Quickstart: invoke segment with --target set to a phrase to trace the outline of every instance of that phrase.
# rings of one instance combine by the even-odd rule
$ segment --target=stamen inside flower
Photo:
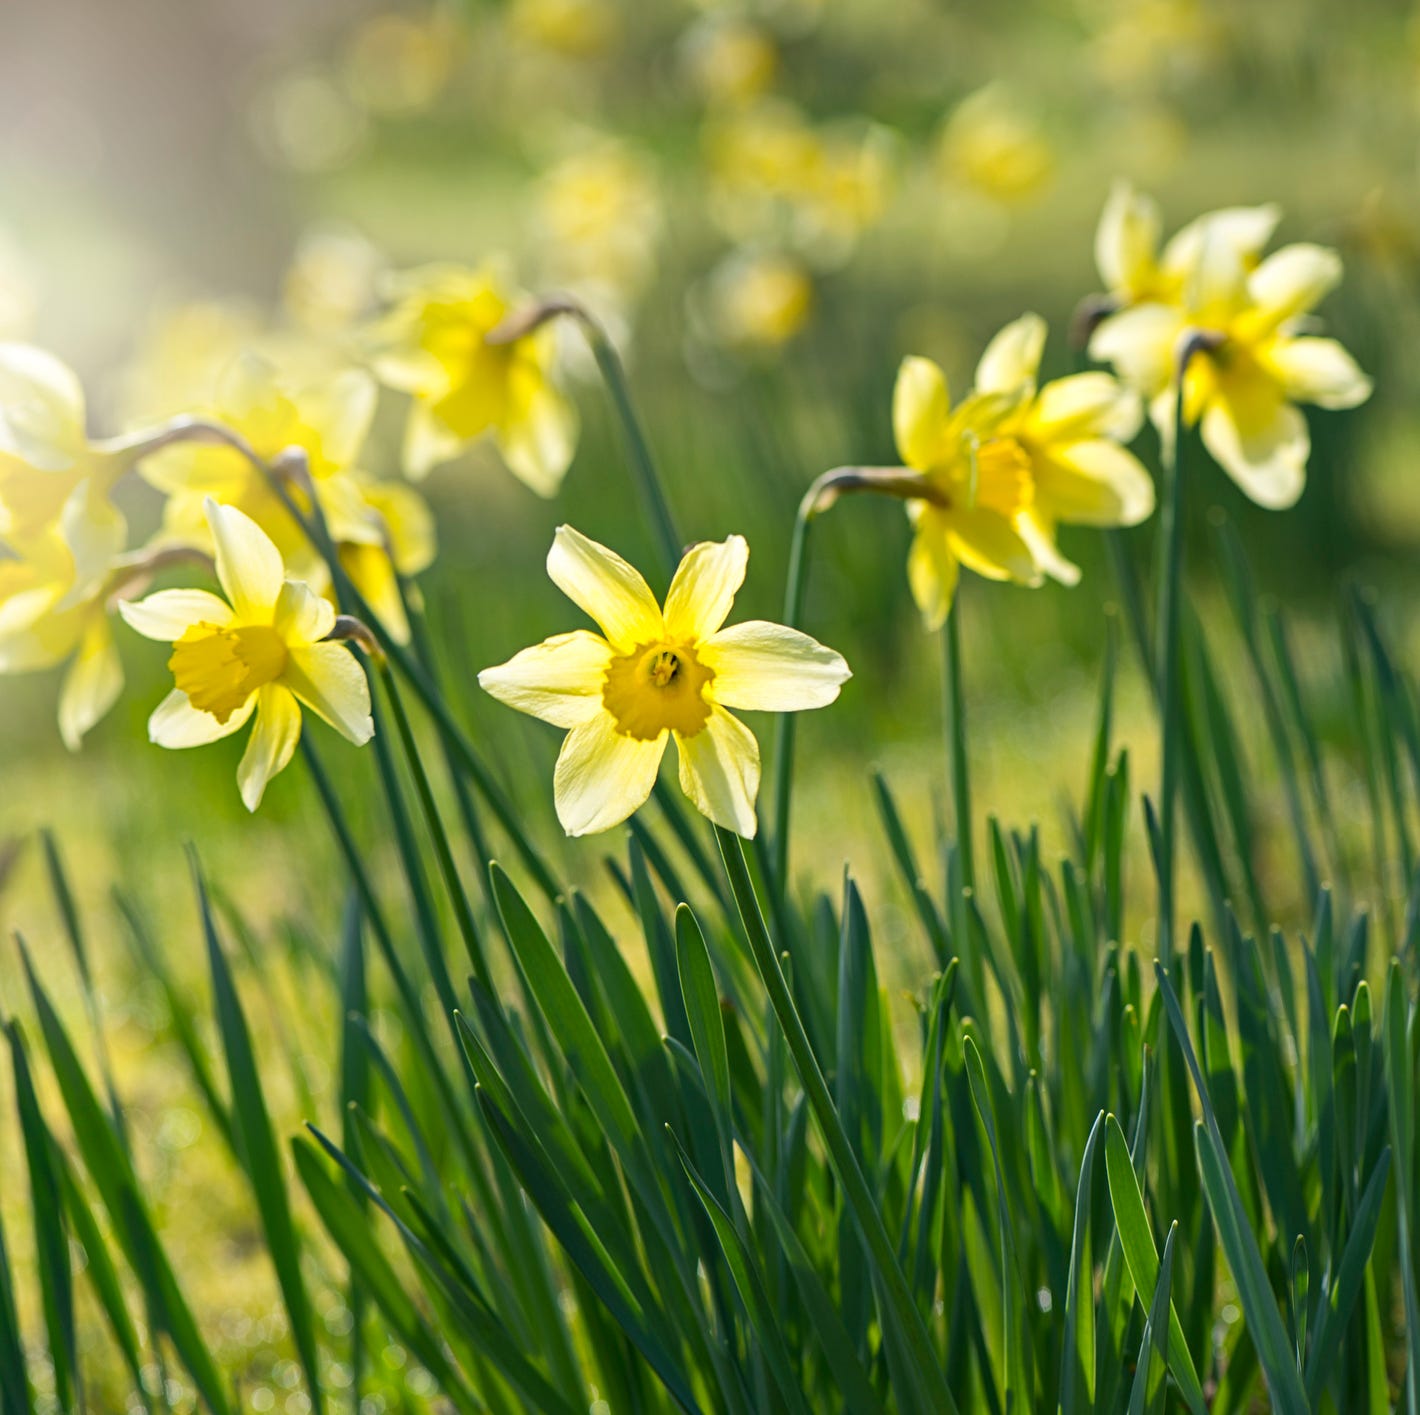
[[[687,738],[702,730],[711,710],[702,692],[715,674],[697,658],[693,648],[684,644],[650,643],[640,645],[630,653],[614,658],[606,670],[602,702],[615,719],[618,732],[638,740],[654,740],[670,729]]]
[[[225,629],[203,621],[190,627],[175,644],[167,665],[174,675],[177,688],[186,694],[193,708],[209,713],[223,724],[261,687],[275,680],[285,668],[288,656],[286,644],[274,628],[260,625]]]

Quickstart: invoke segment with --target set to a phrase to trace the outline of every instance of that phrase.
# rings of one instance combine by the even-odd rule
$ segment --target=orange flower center
[[[193,708],[210,713],[223,725],[260,688],[278,678],[287,665],[288,649],[282,637],[270,626],[247,626],[223,629],[205,622],[191,626],[175,644],[168,664],[179,690],[185,693]]]
[[[685,644],[651,643],[638,645],[631,653],[613,658],[606,671],[602,701],[616,721],[617,732],[639,740],[654,740],[669,729],[687,738],[702,730],[712,706],[704,699],[704,689],[714,677],[713,671],[702,664],[691,646]]]

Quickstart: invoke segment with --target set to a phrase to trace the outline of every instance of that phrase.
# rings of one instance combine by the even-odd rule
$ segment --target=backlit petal
[[[796,629],[764,621],[748,621],[721,630],[699,646],[700,661],[715,674],[708,693],[719,704],[732,708],[780,712],[819,708],[834,701],[851,672],[842,656]]]
[[[599,626],[614,648],[626,650],[655,639],[663,633],[663,621],[660,609],[640,572],[614,552],[566,525],[558,527],[547,560],[547,571],[553,582]]]
[[[1028,312],[1000,330],[989,343],[977,366],[975,388],[982,393],[1012,394],[1022,389],[1034,387],[1047,335],[1047,327],[1042,317]]]
[[[685,738],[677,734],[680,785],[687,796],[712,822],[745,838],[754,838],[757,826],[754,805],[760,778],[759,746],[752,732],[734,716],[720,708],[714,708],[701,731]]]
[[[601,711],[606,671],[612,656],[611,646],[597,634],[581,630],[556,636],[523,650],[506,663],[483,670],[477,678],[481,687],[498,700],[518,710],[564,728],[574,727]]]
[[[1271,255],[1254,270],[1248,280],[1249,295],[1269,324],[1274,327],[1311,310],[1342,279],[1341,259],[1334,250],[1307,243],[1299,243],[1282,248]]]
[[[213,536],[218,577],[238,620],[252,623],[270,623],[285,579],[284,566],[280,552],[267,534],[248,516],[233,507],[220,505],[210,498],[206,503],[206,517]]]
[[[529,397],[519,416],[498,429],[496,436],[499,449],[510,470],[537,495],[552,497],[558,491],[575,453],[579,424],[576,407],[550,384],[544,384]]]
[[[238,767],[237,778],[242,800],[253,813],[259,806],[268,782],[289,763],[299,742],[301,731],[301,711],[292,693],[278,683],[262,686],[257,695],[258,709],[255,723]]]
[[[302,392],[297,400],[303,420],[318,433],[320,458],[332,469],[350,470],[358,459],[369,430],[375,409],[377,392],[373,378],[363,369],[347,369],[326,382]]]
[[[629,737],[616,732],[613,716],[603,711],[572,728],[564,742],[555,767],[554,788],[558,819],[569,836],[578,836],[606,830],[625,820],[644,803],[653,788],[666,745],[667,733],[649,741]]]
[[[959,574],[959,564],[948,543],[945,519],[936,508],[926,508],[915,515],[916,532],[909,552],[907,568],[910,589],[928,630],[935,630],[942,626],[951,607]]]
[[[1146,397],[1152,397],[1170,385],[1174,377],[1177,341],[1185,326],[1182,314],[1174,307],[1150,303],[1131,308],[1105,319],[1092,335],[1089,347],[1090,358],[1112,364],[1117,373],[1130,385]]]
[[[175,643],[193,624],[204,623],[224,628],[233,618],[231,607],[219,597],[209,592],[195,589],[173,589],[156,592],[139,601],[121,601],[117,607],[126,623],[144,637],[160,642]]]
[[[907,465],[919,471],[931,470],[943,460],[946,452],[945,433],[950,404],[947,382],[941,368],[932,360],[918,356],[909,356],[902,361],[895,384],[892,415],[895,438],[899,454]]]
[[[245,725],[255,708],[257,697],[256,692],[223,723],[211,714],[193,708],[184,692],[174,689],[151,714],[148,727],[150,741],[164,748],[182,749],[205,745],[231,735]]]
[[[324,642],[290,649],[287,663],[279,681],[292,691],[299,700],[356,745],[364,745],[373,735],[369,688],[365,671],[350,648],[342,642]]]
[[[85,734],[102,719],[118,698],[124,682],[122,666],[107,617],[96,613],[81,638],[76,652],[65,674],[59,697],[58,718],[62,739],[71,751],[78,751]]]
[[[946,519],[948,541],[952,552],[960,562],[984,577],[997,580],[1013,580],[1027,584],[1038,583],[1040,578],[1030,549],[1008,520],[994,511],[979,509],[951,511]]]
[[[453,459],[462,450],[464,443],[435,417],[426,403],[416,400],[410,407],[404,431],[402,459],[405,472],[411,479],[422,480],[433,468]]]
[[[1372,391],[1372,381],[1362,371],[1347,350],[1337,340],[1314,337],[1299,337],[1277,340],[1267,352],[1264,360],[1280,381],[1287,398],[1294,402],[1315,404],[1328,409],[1341,409],[1354,407],[1365,401]]]
[[[1096,232],[1094,250],[1098,270],[1107,290],[1133,300],[1145,289],[1153,274],[1161,227],[1159,211],[1155,202],[1137,191],[1127,182],[1117,181],[1111,189]]]
[[[683,557],[673,579],[665,601],[664,616],[667,631],[673,639],[696,640],[708,637],[719,629],[728,615],[745,576],[749,550],[744,536],[732,535],[722,542],[701,542],[691,547]]]
[[[1201,427],[1203,441],[1213,457],[1254,502],[1269,509],[1286,509],[1298,501],[1305,486],[1305,467],[1310,448],[1309,433],[1303,413],[1279,397],[1272,404],[1244,404],[1216,399],[1203,416]]]
[[[1059,448],[1038,470],[1036,492],[1038,501],[1053,518],[1070,523],[1109,527],[1136,525],[1149,517],[1155,506],[1154,484],[1143,464],[1126,449],[1107,439],[1090,439]]]
[[[1056,542],[1056,529],[1051,520],[1039,511],[1023,512],[1016,519],[1016,529],[1028,547],[1040,571],[1060,583],[1069,586],[1077,585],[1081,577],[1080,569],[1061,552]]]
[[[1174,280],[1186,280],[1199,258],[1205,239],[1209,234],[1238,251],[1246,265],[1253,264],[1271,237],[1281,217],[1281,209],[1273,203],[1252,207],[1231,207],[1208,212],[1184,226],[1166,245],[1160,263],[1165,274]]]
[[[1030,432],[1035,439],[1056,442],[1094,437],[1102,437],[1124,442],[1130,441],[1138,432],[1144,414],[1138,394],[1108,373],[1091,371],[1056,379],[1042,387],[1029,417]]]
[[[275,606],[273,626],[288,644],[294,646],[314,644],[326,638],[334,627],[336,618],[335,608],[328,600],[317,594],[304,581],[286,580],[282,587]]]
[[[34,346],[15,343],[0,344],[0,452],[8,452],[44,470],[64,470],[83,449],[85,441],[84,403],[81,385],[71,370],[57,358]]]

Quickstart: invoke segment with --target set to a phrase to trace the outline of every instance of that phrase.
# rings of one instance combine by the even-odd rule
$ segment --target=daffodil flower
[[[346,644],[328,640],[336,619],[333,607],[303,582],[287,578],[279,549],[247,514],[209,499],[206,506],[218,578],[226,598],[197,589],[170,589],[118,607],[127,623],[145,637],[174,645],[168,664],[177,684],[149,718],[149,740],[166,748],[194,748],[234,734],[255,716],[255,723],[236,775],[244,804],[255,812],[269,781],[289,763],[301,735],[303,705],[359,746],[373,735],[368,684],[363,670]]]
[[[610,550],[564,525],[558,529],[546,563],[550,578],[601,628],[601,634],[581,629],[550,638],[479,674],[480,686],[502,702],[568,731],[553,776],[558,817],[567,833],[575,836],[610,829],[631,815],[651,793],[669,739],[677,743],[681,787],[698,809],[716,824],[750,838],[756,831],[755,800],[761,773],[756,737],[728,709],[792,711],[826,706],[851,674],[842,656],[795,629],[759,620],[722,628],[744,577],[749,549],[741,536],[695,546],[685,553],[662,608],[638,571]]]
[[[251,353],[237,357],[221,378],[215,400],[201,412],[236,434],[266,463],[293,446],[305,453],[312,488],[348,574],[395,638],[405,641],[409,632],[394,574],[409,576],[426,569],[436,553],[433,521],[420,494],[403,484],[376,481],[358,471],[358,462],[375,409],[377,387],[366,371],[349,369],[305,386],[291,386],[273,362]],[[234,446],[182,440],[143,461],[141,475],[166,495],[163,530],[165,540],[211,550],[205,504],[208,496],[244,512],[271,536],[291,573],[324,594],[330,586],[328,567],[257,466]],[[308,512],[306,493],[293,485],[291,495]]]
[[[1198,425],[1209,453],[1253,501],[1272,510],[1292,506],[1303,492],[1310,441],[1307,421],[1297,405],[1309,403],[1333,410],[1354,407],[1370,396],[1371,382],[1338,341],[1309,334],[1311,311],[1341,279],[1341,262],[1335,252],[1312,244],[1283,247],[1250,268],[1245,248],[1221,229],[1208,228],[1177,303],[1145,303],[1108,318],[1095,330],[1090,347],[1091,356],[1112,362],[1119,373],[1151,400],[1150,413],[1167,444],[1174,434],[1177,368],[1182,349],[1190,350],[1183,382],[1183,415],[1186,426]]]
[[[902,362],[894,390],[893,423],[898,450],[904,463],[923,477],[924,495],[907,503],[915,533],[907,564],[911,590],[928,628],[940,628],[949,612],[962,564],[987,578],[1037,585],[1042,578],[1033,553],[1017,526],[1019,515],[1030,507],[1033,492],[1030,458],[1015,440],[999,435],[1007,417],[1021,401],[1021,394],[974,393],[952,408],[945,374],[933,360],[911,355]]]
[[[1124,445],[1138,433],[1143,415],[1139,397],[1107,372],[1083,372],[1038,385],[1038,373],[1047,333],[1043,319],[1028,313],[1004,328],[991,341],[977,366],[976,392],[1011,398],[1011,409],[995,431],[995,439],[1014,443],[1029,463],[1030,489],[1013,521],[1041,570],[1065,584],[1077,584],[1080,571],[1057,549],[1057,523],[1110,527],[1132,526],[1148,518],[1155,506],[1154,486],[1145,468]]]
[[[442,265],[410,272],[398,282],[396,304],[376,334],[375,372],[385,384],[413,395],[404,446],[405,470],[418,479],[488,433],[511,471],[540,496],[554,495],[571,461],[577,437],[577,412],[552,379],[557,331],[547,324],[504,344],[487,339],[513,310],[513,298],[492,270]]]

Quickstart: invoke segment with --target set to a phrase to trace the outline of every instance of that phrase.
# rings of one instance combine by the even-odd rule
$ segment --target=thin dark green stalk
[[[961,663],[960,659],[959,598],[954,598],[943,629],[945,728],[962,888],[975,889],[972,837],[972,820]]]
[[[793,764],[797,714],[781,713],[778,717],[775,730],[773,794],[773,853],[774,873],[782,888],[787,888],[788,880]],[[814,513],[810,497],[805,497],[798,509],[792,533],[782,622],[789,627],[799,628],[807,582],[809,532]]]
[[[1176,871],[1175,826],[1182,710],[1180,631],[1182,578],[1184,551],[1184,480],[1181,467],[1184,438],[1184,376],[1189,356],[1186,349],[1178,362],[1172,446],[1164,460],[1165,489],[1160,512],[1156,629],[1158,688],[1162,729],[1162,758],[1159,819],[1159,956],[1167,967],[1173,952]]]
[[[794,1001],[758,904],[740,838],[718,826],[715,831],[725,869],[759,971],[807,1097],[830,1152],[846,1198],[855,1215],[882,1281],[884,1299],[890,1304],[909,1344],[916,1368],[937,1409],[955,1415],[956,1408],[928,1330],[901,1269],[877,1203],[841,1121]]]

